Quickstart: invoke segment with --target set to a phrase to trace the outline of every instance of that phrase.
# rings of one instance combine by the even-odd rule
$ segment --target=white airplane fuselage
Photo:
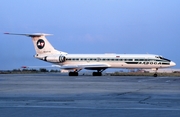
[[[86,65],[90,66],[107,65],[103,67],[112,68],[142,68],[146,69],[150,68],[165,68],[175,66],[175,63],[172,61],[164,58],[158,55],[150,54],[66,54],[65,56],[64,54],[65,60],[64,62],[60,62],[60,61],[59,57],[63,55],[55,55],[47,57],[46,60],[44,58],[45,55],[41,57],[36,56],[36,58],[49,62],[62,66],[69,65],[76,66],[81,66]],[[94,69],[92,68],[86,68],[89,69]]]
[[[22,35],[26,36],[31,37],[35,48],[36,54],[34,57],[41,60],[52,63],[58,65],[60,69],[71,70],[73,70],[73,72],[69,72],[70,77],[71,76],[77,76],[79,71],[83,69],[96,70],[97,70],[97,72],[93,72],[93,76],[101,76],[103,71],[108,68],[130,68],[155,69],[156,71],[160,68],[165,68],[175,66],[176,64],[172,61],[161,56],[152,54],[68,54],[68,53],[56,50],[49,42],[46,38],[45,36],[50,35],[48,34],[39,33],[27,34],[26,34],[4,33],[6,34],[17,35]],[[157,76],[156,72],[153,76]]]

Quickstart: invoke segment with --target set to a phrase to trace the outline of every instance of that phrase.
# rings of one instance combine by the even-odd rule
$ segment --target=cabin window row
[[[133,59],[117,59],[103,58],[66,58],[66,60],[73,61],[133,61]]]
[[[163,60],[151,59],[134,59],[134,61],[165,61]]]
[[[133,61],[133,59],[118,59],[104,58],[66,58],[66,60],[73,61]],[[134,61],[163,61],[163,60],[149,59],[134,59]]]

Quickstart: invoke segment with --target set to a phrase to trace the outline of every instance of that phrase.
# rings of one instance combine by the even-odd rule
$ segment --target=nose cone
[[[170,64],[170,66],[175,66],[177,64],[175,62],[171,61]]]

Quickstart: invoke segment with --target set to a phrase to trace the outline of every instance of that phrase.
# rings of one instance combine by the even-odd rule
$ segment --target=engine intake
[[[61,63],[66,61],[66,57],[64,56],[59,56],[59,62]]]
[[[66,57],[61,55],[59,56],[47,56],[43,58],[44,61],[53,62],[57,62],[62,63],[66,61]]]

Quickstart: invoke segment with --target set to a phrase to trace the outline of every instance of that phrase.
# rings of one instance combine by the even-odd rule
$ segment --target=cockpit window
[[[169,62],[170,62],[170,60],[163,57],[160,57],[160,59],[165,60]]]
[[[163,60],[170,62],[172,62],[170,60],[165,58],[161,56],[155,56],[155,57],[160,59]]]

